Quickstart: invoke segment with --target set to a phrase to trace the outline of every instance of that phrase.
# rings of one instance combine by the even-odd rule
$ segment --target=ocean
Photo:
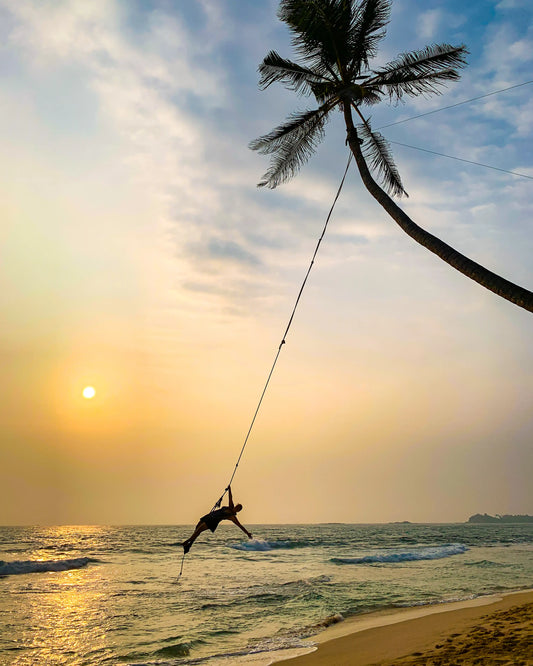
[[[180,544],[191,532],[190,526],[120,526],[0,527],[0,664],[24,666],[82,665],[177,666],[188,664],[225,665],[265,664],[310,649],[317,633],[335,614],[347,617],[382,609],[432,604],[533,587],[533,525],[415,524],[355,525],[344,524],[248,526],[255,538],[248,542],[235,526],[223,523],[215,534],[203,533],[185,559],[182,578],[178,578],[182,555]]]

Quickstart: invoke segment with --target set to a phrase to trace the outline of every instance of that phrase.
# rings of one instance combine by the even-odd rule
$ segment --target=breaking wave
[[[361,557],[349,558],[350,557],[331,558],[330,561],[337,564],[365,564],[388,563],[400,563],[414,561],[440,559],[467,552],[468,547],[462,544],[450,544],[450,545],[431,547],[424,547],[407,550],[383,552]]]
[[[305,542],[292,541],[288,540],[284,541],[269,541],[257,539],[254,539],[236,544],[230,544],[231,548],[242,551],[269,551],[277,549],[291,549],[304,547],[309,544]]]
[[[0,560],[0,576],[15,575],[32,573],[53,572],[57,572],[82,568],[93,562],[98,562],[98,560],[86,557],[67,559],[43,561],[30,560],[26,561],[16,561],[8,562]]]

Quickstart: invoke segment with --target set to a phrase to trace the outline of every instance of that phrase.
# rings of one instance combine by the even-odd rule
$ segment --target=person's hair
[[[238,512],[241,511],[243,507],[242,508],[242,504],[238,503],[240,504],[235,505],[234,510],[236,511],[234,512]]]

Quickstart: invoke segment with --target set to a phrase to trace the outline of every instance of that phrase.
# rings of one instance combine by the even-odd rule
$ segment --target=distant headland
[[[477,514],[470,516],[467,522],[470,523],[490,523],[494,524],[509,523],[533,523],[533,516],[529,515],[500,515],[493,516],[486,514]]]

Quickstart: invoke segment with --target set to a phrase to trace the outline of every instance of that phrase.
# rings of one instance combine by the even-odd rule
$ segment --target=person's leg
[[[202,521],[200,521],[197,525],[192,535],[185,541],[182,544],[185,554],[189,551],[194,542],[201,533],[206,530],[210,528]]]

